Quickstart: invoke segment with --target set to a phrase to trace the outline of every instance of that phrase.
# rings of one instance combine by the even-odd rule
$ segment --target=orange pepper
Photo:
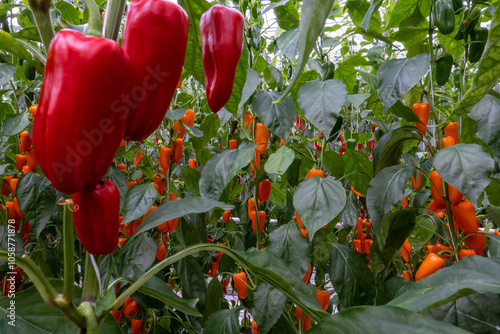
[[[235,139],[231,139],[233,140],[229,140],[229,149],[237,149],[237,140]]]
[[[413,106],[412,110],[420,120],[423,123],[416,122],[416,127],[420,130],[419,132],[422,137],[425,133],[426,133],[430,108],[429,103],[415,103]]]
[[[430,173],[431,187],[431,192],[433,197],[437,204],[443,204],[444,200],[441,195],[443,192],[442,184],[442,180],[437,171],[433,171]]]
[[[174,148],[173,153],[174,151],[174,162],[177,163],[182,159],[183,151],[183,141],[181,138],[177,138],[175,142]]]
[[[477,222],[475,213],[475,209],[468,199],[456,205],[451,203],[451,209],[453,217],[454,224],[458,225],[462,231],[466,234],[474,233],[478,231]]]
[[[447,126],[445,127],[444,131],[445,135],[453,138],[455,144],[458,144],[459,142],[458,131],[457,126],[457,122],[449,122]]]
[[[437,255],[435,253],[431,253],[424,259],[415,275],[415,281],[418,281],[423,278],[428,276],[445,267],[445,260],[441,258]]]
[[[233,275],[233,282],[237,292],[240,298],[245,299],[247,296],[247,278],[246,274],[243,270],[242,272],[234,274]]]
[[[27,164],[32,170],[36,170],[36,169],[38,166],[37,160],[36,160],[34,152],[34,149],[28,150],[30,149],[26,150]]]
[[[264,154],[267,149],[268,145],[269,137],[269,130],[261,123],[257,123],[256,125],[255,136],[255,140],[257,145],[258,145],[255,150],[261,155]]]
[[[168,170],[170,166],[170,160],[172,152],[172,149],[165,146],[162,146],[160,149],[160,156],[159,154],[160,165],[161,169],[166,170]]]
[[[156,253],[156,257],[158,261],[162,261],[165,257],[167,252],[165,244],[162,243],[158,248]]]
[[[271,190],[271,186],[272,184],[270,180],[268,179],[266,179],[259,183],[258,188],[258,197],[259,201],[264,202],[268,201],[270,196]]]
[[[31,149],[32,140],[29,135],[29,133],[28,131],[24,131],[20,133],[20,143],[22,150],[26,151]]]

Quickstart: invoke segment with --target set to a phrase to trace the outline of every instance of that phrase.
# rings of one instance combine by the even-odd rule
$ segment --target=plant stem
[[[118,39],[119,32],[122,18],[126,3],[126,0],[109,0],[107,4],[106,10],[106,14],[104,20],[104,37],[117,41]]]
[[[78,309],[83,315],[86,321],[86,334],[95,334],[99,333],[98,324],[94,310],[91,304],[88,301],[81,303]]]
[[[99,8],[96,3],[95,0],[83,0],[84,3],[88,10],[89,14],[89,25],[88,29],[86,33],[88,35],[101,37],[102,36],[103,24]]]
[[[258,184],[256,184],[255,189],[254,197],[255,205],[255,210],[256,227],[257,245],[257,249],[260,250],[261,246],[260,224],[259,218],[258,195]],[[256,171],[255,173],[257,174],[257,168],[255,165]],[[258,153],[256,152],[256,154],[260,154]]]
[[[64,265],[64,279],[63,294],[64,298],[68,303],[72,303],[73,299],[74,287],[74,279],[75,275],[74,270],[74,227],[72,217],[72,212],[69,208],[69,204],[65,204],[63,207],[63,243]]]
[[[96,274],[92,263],[90,257],[90,255],[87,251],[85,261],[85,272],[84,277],[82,297],[82,301],[90,301],[95,302],[97,295],[99,291],[99,287]]]
[[[218,0],[218,4],[221,5],[225,5],[226,3],[226,1],[224,0]]]
[[[28,0],[29,6],[34,16],[37,27],[43,44],[46,52],[48,52],[49,46],[52,39],[55,35],[54,29],[53,28],[50,14],[51,0]]]

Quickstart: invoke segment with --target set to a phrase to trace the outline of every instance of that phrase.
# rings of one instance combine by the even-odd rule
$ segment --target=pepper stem
[[[225,5],[226,3],[226,1],[224,0],[218,0],[218,4],[221,5]]]
[[[109,0],[107,4],[106,10],[106,14],[104,20],[104,37],[117,41],[121,23],[121,21],[125,7],[126,1],[124,0]]]
[[[72,217],[72,212],[69,208],[69,204],[67,201],[63,207],[63,243],[64,265],[64,278],[63,295],[65,299],[68,303],[72,303],[73,298],[74,286],[74,227]]]
[[[51,0],[28,0],[28,4],[34,16],[37,27],[43,44],[46,52],[48,52],[49,46],[52,39],[56,35],[53,28],[50,14]]]
[[[102,36],[103,24],[99,8],[96,3],[95,0],[83,0],[83,1],[89,12],[89,25],[88,29],[86,33],[88,35],[100,37]]]

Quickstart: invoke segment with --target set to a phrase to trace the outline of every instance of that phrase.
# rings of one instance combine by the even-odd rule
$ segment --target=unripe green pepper
[[[437,84],[437,85],[441,86],[447,83],[450,75],[453,63],[453,56],[447,53],[445,53],[437,59],[436,60],[434,66],[435,80]]]
[[[333,79],[335,70],[335,65],[330,61],[326,61],[322,66],[323,77],[323,81]]]
[[[460,69],[457,68],[454,72],[453,81],[454,87],[459,89],[460,87]]]
[[[261,42],[261,28],[260,24],[256,23],[253,23],[251,26],[250,31],[250,35],[253,48],[257,50],[260,50]]]
[[[470,47],[468,57],[469,61],[472,63],[479,61],[483,53],[488,36],[488,28],[479,28],[475,29],[471,32],[470,37],[471,37],[470,42]]]
[[[36,73],[35,68],[30,62],[26,61],[24,61],[23,64],[23,68],[25,76],[28,80],[34,80],[36,76]]]
[[[455,40],[460,40],[466,38],[473,30],[479,21],[481,13],[481,10],[477,7],[470,9],[466,9],[463,14],[462,20],[456,32],[455,36]]]
[[[446,35],[452,33],[455,27],[455,18],[452,0],[439,0],[434,3],[432,9],[432,13],[434,25],[438,28],[441,33]]]
[[[455,13],[461,9],[463,8],[463,1],[461,0],[453,0],[453,9]]]

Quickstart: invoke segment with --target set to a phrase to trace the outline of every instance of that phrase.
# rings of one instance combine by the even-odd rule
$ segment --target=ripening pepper
[[[226,225],[228,225],[230,222],[231,215],[231,211],[230,210],[226,210],[225,212],[224,210],[223,216],[223,220]]]
[[[459,143],[458,130],[457,126],[457,122],[449,122],[447,126],[445,127],[444,132],[446,136],[453,138],[453,139],[456,145],[457,144]]]
[[[324,311],[326,311],[328,307],[330,300],[330,293],[326,290],[317,290],[315,293],[316,297]]]
[[[270,196],[272,183],[271,182],[268,178],[267,180],[263,180],[263,181],[259,183],[258,188],[258,197],[259,201],[264,202],[268,201]]]
[[[247,278],[246,274],[243,270],[242,272],[234,274],[233,275],[233,282],[237,292],[240,298],[245,299],[247,296]]]
[[[237,140],[235,139],[231,139],[233,140],[229,140],[229,149],[237,149]]]
[[[333,79],[335,70],[335,66],[333,62],[329,61],[326,61],[322,66],[323,77],[323,81]]]
[[[200,27],[202,47],[202,57],[205,76],[205,81],[207,101],[212,112],[216,113],[228,102],[231,95],[237,66],[243,50],[244,36],[244,17],[238,10],[229,8],[222,5],[215,5],[203,14],[200,21]],[[165,47],[160,44],[163,49]]]
[[[447,186],[448,192],[448,197],[452,205],[453,204],[459,204],[462,200],[464,196],[459,190],[450,185]]]
[[[311,319],[309,315],[306,314],[304,317],[302,331],[303,332],[307,331],[310,327],[311,323]],[[297,325],[300,326],[300,323],[302,315],[302,311],[300,307],[298,306],[296,306],[296,315]]]
[[[453,56],[447,53],[445,53],[438,58],[437,58],[434,64],[434,72],[435,80],[438,86],[442,86],[447,83],[451,74],[453,63]]]
[[[265,224],[265,219],[266,215],[265,211],[260,211],[258,212],[259,228],[259,232],[262,232]],[[257,234],[257,216],[256,211],[251,211],[249,215],[250,220],[251,218],[252,223],[252,227],[255,233],[256,232]]]
[[[323,171],[322,170],[313,168],[308,173],[306,179],[307,180],[313,177],[318,176],[321,178],[324,178],[325,176]]]
[[[156,256],[156,257],[158,261],[162,261],[165,257],[167,252],[165,244],[162,243],[157,249]]]
[[[38,168],[38,163],[35,156],[34,149],[28,149],[30,150],[26,150],[27,165],[33,170],[36,170],[37,166]]]
[[[473,255],[476,255],[475,251],[472,249],[461,249],[458,254],[458,258],[461,259],[461,258]]]
[[[90,254],[97,255],[106,255],[110,254],[117,248],[119,235],[120,223],[119,217],[120,205],[120,195],[116,186],[111,180],[108,179],[97,184],[93,187],[73,194],[74,209],[73,214],[73,218],[76,232],[83,246]]]
[[[458,225],[462,231],[466,234],[473,233],[478,231],[478,229],[474,206],[473,206],[468,199],[464,201],[457,204],[451,204],[451,208],[454,224]]]
[[[264,154],[267,149],[269,140],[269,130],[261,123],[257,123],[256,125],[255,136],[255,140],[257,145],[258,145],[255,150],[261,155]]]
[[[461,20],[458,28],[454,37],[456,41],[463,39],[472,33],[473,30],[478,23],[481,15],[481,9],[477,6],[472,7],[474,8],[469,8],[464,10],[462,20]]]
[[[194,159],[189,159],[189,167],[193,169],[196,169],[196,160]]]
[[[488,35],[488,29],[479,27],[473,30],[470,35],[470,46],[468,56],[469,61],[472,63],[478,62],[482,55],[487,41]]]
[[[436,204],[444,204],[444,200],[441,195],[443,192],[442,184],[442,180],[437,171],[433,171],[430,173],[431,189],[432,196],[434,200],[435,202],[436,200]]]
[[[481,234],[472,234],[466,237],[466,242],[469,247],[474,250],[475,254],[480,255],[483,253],[487,239],[487,236],[483,234],[485,233],[482,231],[480,231]]]
[[[302,277],[302,281],[304,281],[307,285],[307,281],[308,282],[312,272],[312,266],[310,263],[308,269],[306,272],[303,278]]]
[[[177,138],[174,145],[173,155],[173,159],[175,163],[177,163],[182,159],[183,151],[183,141],[181,138]]]
[[[429,112],[430,108],[429,103],[424,102],[426,103],[416,103],[414,104],[412,109],[413,111],[420,120],[423,123],[416,122],[416,127],[420,130],[419,133],[422,137],[426,132],[428,122]]]
[[[250,166],[252,170],[252,172],[251,177],[255,176],[255,172],[259,170],[260,169],[261,159],[260,154],[256,153],[255,154],[255,167],[257,168],[254,168],[254,162],[252,161],[250,161]]]
[[[130,89],[130,79],[132,71],[132,65],[118,44],[110,39],[90,36],[71,30],[61,30],[51,42],[48,55],[38,108],[33,127],[33,143],[36,159],[43,172],[57,190],[68,194],[72,194],[94,185],[99,182],[107,171],[121,142],[124,129],[126,116],[116,104],[122,94]]]
[[[16,167],[18,171],[22,171],[22,169],[27,163],[27,157],[26,155],[18,154],[16,156]]]
[[[28,131],[24,131],[20,133],[20,144],[22,148],[22,150],[26,151],[30,149],[31,147],[32,141],[30,137],[29,138],[29,133]]]
[[[423,262],[421,264],[418,270],[415,275],[415,281],[418,281],[423,278],[428,276],[445,267],[445,260],[441,258],[437,255],[433,253],[432,253],[428,255],[427,255]]]
[[[132,334],[141,334],[142,330],[143,320],[141,319],[132,319],[131,324],[132,330]]]
[[[415,189],[419,189],[421,184],[421,174],[422,174],[420,170],[419,169],[418,174],[416,181],[413,175],[412,178],[412,182],[413,186]]]
[[[452,146],[456,145],[455,144],[453,137],[452,137],[447,136],[442,138],[442,145],[441,144],[438,139],[436,142],[438,150],[441,146],[443,147],[441,148],[446,148]]]
[[[170,165],[170,158],[172,153],[172,149],[165,146],[162,146],[160,150],[160,155],[159,157],[161,169],[168,170]]]
[[[445,35],[449,34],[453,32],[455,27],[455,16],[453,6],[453,0],[437,0],[434,4],[432,8],[432,14],[434,25],[438,28],[441,33]]]
[[[179,5],[163,0],[134,0],[129,4],[123,39],[123,49],[126,55],[130,57],[134,67],[133,88],[127,96],[127,106],[124,108],[129,110],[124,137],[127,140],[141,141],[148,137],[161,123],[169,106],[181,75],[186,51],[188,32],[188,17],[186,13]]]
[[[257,324],[255,320],[252,320],[251,327],[251,334],[259,334],[259,330]]]

